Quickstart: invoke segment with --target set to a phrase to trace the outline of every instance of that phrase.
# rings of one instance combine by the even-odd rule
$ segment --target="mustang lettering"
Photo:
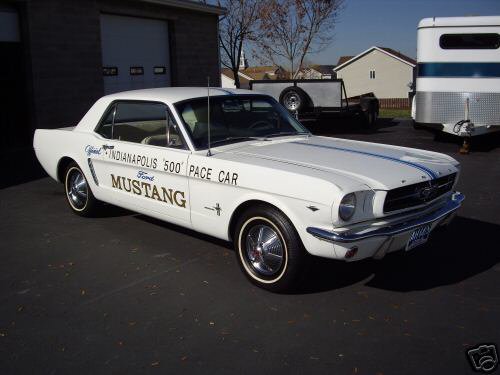
[[[146,182],[118,176],[111,175],[112,183],[112,187],[121,190],[128,192],[132,192],[137,195],[142,195],[146,197],[167,203],[174,204],[185,209],[186,205],[185,193],[181,191],[175,191],[170,188],[158,187],[154,184],[150,184]]]

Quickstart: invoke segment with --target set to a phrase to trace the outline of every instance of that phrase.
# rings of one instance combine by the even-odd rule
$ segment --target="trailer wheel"
[[[366,127],[371,128],[375,126],[377,121],[378,114],[377,113],[373,108],[369,108],[369,109],[363,112],[362,113],[362,124]]]
[[[300,112],[308,106],[308,97],[306,93],[301,89],[297,87],[292,86],[283,90],[279,97],[279,101],[288,111],[293,112]]]
[[[362,121],[363,125],[370,128],[375,126],[377,121],[378,115],[378,102],[376,99],[369,97],[371,98],[361,98],[360,105],[362,109]]]

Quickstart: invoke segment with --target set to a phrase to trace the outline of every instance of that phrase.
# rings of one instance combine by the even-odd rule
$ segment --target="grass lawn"
[[[411,117],[410,113],[410,109],[380,109],[379,112],[379,117],[382,118],[409,118]]]

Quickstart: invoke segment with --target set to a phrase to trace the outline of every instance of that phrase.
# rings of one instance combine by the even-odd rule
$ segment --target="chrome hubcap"
[[[291,92],[291,93],[286,94],[284,100],[285,105],[287,108],[288,109],[293,111],[298,109],[297,108],[300,106],[301,100],[300,102],[300,97],[295,93]]]
[[[77,209],[81,209],[85,207],[87,200],[87,194],[88,192],[87,187],[87,183],[82,173],[78,169],[73,169],[69,174],[67,181],[67,194],[70,201],[73,206]]]
[[[279,236],[275,230],[269,226],[265,225],[256,225],[249,230],[246,239],[246,254],[248,262],[257,273],[267,276],[271,276],[277,273],[280,269],[283,263],[283,244]]]

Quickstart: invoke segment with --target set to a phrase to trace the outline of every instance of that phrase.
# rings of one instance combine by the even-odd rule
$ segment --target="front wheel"
[[[295,229],[287,217],[280,211],[272,207],[262,206],[256,206],[248,210],[240,217],[236,226],[234,241],[237,259],[241,269],[254,285],[275,292],[282,292],[289,291],[296,286],[305,269],[305,264],[307,260],[307,254]]]
[[[72,211],[78,215],[87,217],[92,216],[97,212],[99,203],[93,195],[86,178],[81,169],[76,163],[72,162],[68,166],[65,173],[65,191],[67,200]]]

